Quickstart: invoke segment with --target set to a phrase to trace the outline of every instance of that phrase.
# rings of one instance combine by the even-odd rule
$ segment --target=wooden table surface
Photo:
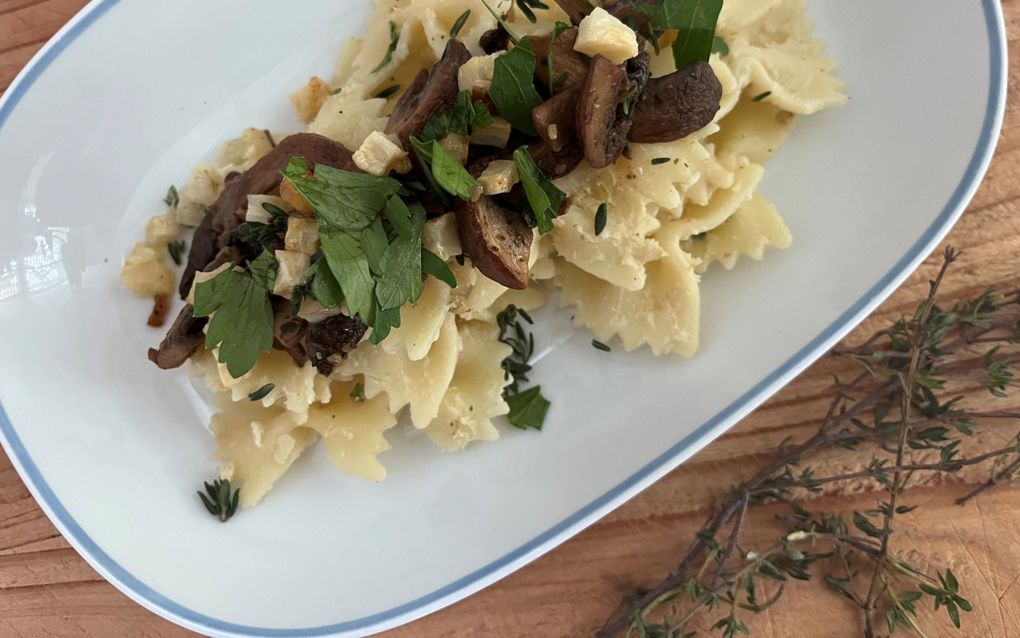
[[[823,413],[831,377],[847,364],[824,358],[722,439],[607,518],[529,566],[467,600],[388,635],[393,637],[440,636],[558,637],[590,635],[614,607],[628,584],[653,584],[668,570],[704,519],[710,506],[725,490],[767,459],[768,451],[789,435],[797,439],[813,433],[814,419]],[[37,506],[5,456],[0,451],[0,636],[145,636],[150,638],[192,635],[141,608],[104,581],[67,544]],[[928,555],[952,567],[977,611],[964,617],[964,632],[956,633],[941,619],[929,624],[929,636],[982,636],[1008,638],[1020,637],[1020,494],[1006,488],[992,492],[963,508],[953,505],[954,498],[988,477],[973,473],[955,481],[926,484],[913,490],[911,500],[924,506],[900,523],[901,536],[910,539],[896,550],[909,552],[923,564]],[[944,289],[947,295],[970,295],[995,282],[1020,288],[1020,117],[1016,95],[1020,80],[1016,41],[1020,34],[1020,0],[1005,0],[1012,66],[1005,129],[989,175],[949,242],[966,252]],[[815,585],[793,586],[782,604],[752,624],[753,636],[771,638],[790,636],[835,637],[862,635],[855,610]],[[4,90],[33,53],[84,4],[85,0],[0,0],[0,91]],[[923,295],[937,260],[931,260],[855,334],[862,335],[912,308]],[[840,511],[874,508],[876,497],[864,483],[819,497],[813,509]],[[989,448],[1012,436],[1006,432],[983,435]],[[832,470],[854,462],[844,454],[826,460]],[[765,534],[771,517],[768,507],[754,514]]]

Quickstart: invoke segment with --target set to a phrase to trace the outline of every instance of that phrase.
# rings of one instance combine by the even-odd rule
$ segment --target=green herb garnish
[[[260,401],[269,395],[275,388],[275,384],[269,383],[260,388],[248,396],[249,400],[253,402]]]
[[[394,95],[402,88],[398,85],[393,85],[377,93],[374,97],[378,99],[388,99]]]
[[[349,395],[353,403],[358,404],[363,403],[366,399],[365,391],[365,387],[363,382],[358,382],[352,389]]]
[[[238,508],[240,489],[231,491],[230,481],[217,479],[212,484],[204,482],[205,492],[199,491],[197,492],[205,507],[210,514],[216,517],[222,522],[227,522],[236,512]]]
[[[219,348],[219,362],[225,364],[232,377],[240,378],[254,367],[261,353],[271,351],[274,339],[274,317],[268,289],[261,280],[250,272],[229,268],[211,280],[197,285],[195,291],[194,317],[211,317],[206,338],[206,347],[210,349]]]
[[[530,22],[534,25],[537,21],[537,17],[534,12],[534,10],[548,10],[549,6],[544,3],[540,0],[516,0],[516,5]]]
[[[535,223],[541,234],[549,233],[553,228],[553,219],[558,216],[560,208],[566,198],[566,194],[556,187],[541,171],[525,146],[516,150],[512,156],[533,215]]]
[[[171,185],[168,189],[167,193],[163,201],[168,207],[173,208],[177,208],[179,205],[180,199],[178,191],[175,185]]]
[[[604,202],[598,208],[594,220],[594,228],[595,236],[600,236],[605,229],[607,224],[608,212],[608,204]]]
[[[512,43],[516,45],[520,42],[520,38],[515,34],[503,16],[494,11],[485,0],[481,0],[483,5],[493,17],[499,25],[508,35]]]
[[[715,29],[724,0],[664,0],[648,5],[635,5],[636,8],[647,16],[654,30],[663,31],[670,29],[677,29],[679,35],[673,45],[673,53],[677,68],[682,69],[696,61],[708,61],[715,45]]]
[[[660,165],[668,163],[672,161],[672,159],[668,157],[659,157],[651,160],[651,165]]]
[[[772,91],[766,91],[752,98],[752,102],[758,103],[766,99],[772,95]]]
[[[183,258],[186,247],[185,241],[181,240],[177,241],[173,241],[168,244],[168,251],[175,264],[179,266],[183,263]]]
[[[477,181],[442,145],[439,141],[433,141],[431,171],[437,183],[448,193],[465,201],[470,201],[474,190],[479,186]]]
[[[532,111],[544,101],[534,85],[534,76],[537,64],[535,55],[530,42],[523,40],[513,49],[495,60],[493,79],[489,94],[502,116],[520,131],[532,136],[537,136],[532,119]]]
[[[390,39],[390,43],[383,59],[370,73],[375,73],[387,66],[391,62],[399,41],[399,32],[396,25],[393,21],[389,21]]]
[[[521,429],[533,428],[541,431],[550,403],[541,393],[541,385],[525,390],[520,389],[520,384],[528,382],[528,374],[532,369],[530,360],[534,352],[534,337],[526,330],[525,325],[533,325],[533,320],[527,312],[512,305],[498,315],[497,322],[500,329],[499,341],[509,346],[512,352],[502,363],[506,379],[509,383],[504,390],[504,397],[510,408],[508,419],[511,424]]]
[[[458,18],[453,25],[450,32],[450,37],[453,39],[457,39],[461,31],[469,18],[471,14],[471,10],[469,9],[462,13]]]
[[[612,348],[606,344],[600,341],[593,339],[591,343],[594,348],[601,351],[607,352],[611,352]]]
[[[422,249],[422,271],[445,283],[452,289],[457,288],[457,282],[454,274],[446,262],[430,251]]]
[[[444,139],[448,134],[469,135],[476,130],[485,128],[493,124],[495,120],[486,105],[479,101],[472,101],[472,93],[468,91],[461,91],[457,96],[451,109],[443,112],[431,118],[422,131],[419,139],[425,143]]]
[[[722,56],[728,56],[730,51],[727,42],[723,38],[719,36],[715,36],[713,40],[712,53],[718,53]]]
[[[340,87],[335,89],[330,93],[331,96],[335,96],[341,94],[344,87]]]

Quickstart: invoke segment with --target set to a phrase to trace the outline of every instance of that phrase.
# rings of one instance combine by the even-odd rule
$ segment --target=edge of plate
[[[845,336],[895,290],[924,261],[948,233],[969,204],[988,169],[1003,123],[1008,75],[1007,40],[1001,6],[994,0],[982,0],[990,49],[989,95],[984,121],[975,151],[964,175],[944,209],[913,247],[879,282],[812,341],[741,397],[635,474],[550,529],[497,560],[421,598],[366,617],[332,625],[294,629],[278,629],[246,626],[222,621],[185,608],[140,581],[109,556],[72,517],[49,486],[25,448],[0,402],[0,442],[35,499],[62,534],[92,567],[127,596],[149,610],[189,629],[218,636],[273,638],[335,636],[363,636],[405,624],[454,603],[503,578],[586,528],[687,460],[775,393]],[[86,29],[120,0],[92,0],[37,53],[0,99],[0,128],[43,71]]]

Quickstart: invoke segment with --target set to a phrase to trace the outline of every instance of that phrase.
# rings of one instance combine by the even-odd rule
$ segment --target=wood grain
[[[550,637],[591,635],[628,586],[651,583],[665,573],[726,488],[753,470],[783,438],[808,435],[825,406],[830,379],[846,365],[829,357],[818,362],[738,427],[609,517],[529,566],[469,599],[388,635],[394,637]],[[145,611],[106,583],[71,549],[38,508],[4,455],[0,452],[0,636],[127,636],[164,637],[193,635]],[[1020,637],[1020,496],[1008,489],[993,492],[961,509],[952,500],[986,476],[972,472],[956,482],[924,485],[912,492],[909,501],[924,506],[901,523],[903,543],[897,548],[923,563],[930,557],[953,567],[978,611],[965,617],[965,632],[956,633],[941,619],[929,624],[929,636]],[[989,175],[949,241],[967,254],[944,288],[948,295],[971,295],[993,282],[1020,287],[1020,108],[1016,99],[1020,80],[1020,53],[1013,53],[1006,126]],[[0,90],[4,89],[40,45],[86,3],[82,0],[0,0]],[[855,610],[813,586],[793,586],[785,603],[754,622],[753,635],[768,638],[792,636],[837,637],[861,635]],[[848,340],[852,340],[913,307],[923,295],[937,260],[930,260]],[[841,511],[873,507],[877,497],[865,483],[840,493],[825,493],[812,504],[817,510]],[[1011,51],[1020,37],[1020,0],[1005,0]],[[755,533],[766,540],[773,513],[767,508],[755,512]],[[1011,437],[1010,431],[992,432],[980,436],[977,445],[989,447]],[[833,471],[855,461],[843,454],[824,459]]]

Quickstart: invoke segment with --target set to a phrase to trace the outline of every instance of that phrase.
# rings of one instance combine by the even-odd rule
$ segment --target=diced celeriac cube
[[[288,225],[285,237],[285,250],[313,256],[319,249],[319,236],[317,223],[313,220],[292,215],[288,220]]]
[[[450,133],[440,140],[440,144],[460,165],[465,165],[468,158],[470,140],[469,136]]]
[[[207,165],[201,165],[195,168],[190,179],[180,190],[180,201],[176,210],[177,219],[180,224],[191,227],[198,226],[206,214],[207,207],[215,203],[223,187],[224,182],[221,173],[216,169]]]
[[[473,130],[470,140],[471,143],[477,145],[505,148],[509,142],[512,128],[511,124],[505,119],[496,117],[493,124],[485,128]]]
[[[274,252],[278,263],[278,267],[273,294],[286,298],[292,298],[295,287],[306,282],[304,274],[310,264],[310,256],[303,253],[286,250],[282,251],[278,250]]]
[[[458,74],[459,91],[474,91],[488,92],[493,80],[495,59],[504,53],[500,52],[495,54],[473,57],[460,67]]]
[[[379,176],[384,176],[393,171],[404,173],[411,171],[411,163],[405,150],[392,139],[380,131],[373,131],[365,140],[353,156],[355,163],[360,169],[369,174]]]
[[[263,205],[267,203],[280,208],[286,212],[286,207],[282,198],[273,196],[263,195],[249,195],[247,200],[248,204],[245,219],[246,222],[269,224],[272,218],[270,214]]]
[[[138,243],[127,257],[122,269],[121,278],[123,285],[140,297],[154,297],[158,295],[170,295],[174,288],[174,275],[166,264],[163,255],[166,251],[156,249],[143,243]]]
[[[165,248],[171,241],[175,241],[180,236],[181,230],[181,226],[174,215],[169,214],[152,217],[148,223],[146,229],[146,243],[155,248]]]
[[[463,252],[460,241],[455,216],[452,212],[426,222],[423,229],[422,238],[423,247],[440,257],[443,261],[447,261],[459,255]]]
[[[519,180],[518,172],[513,161],[509,160],[495,160],[490,163],[478,178],[485,195],[494,195],[508,193]]]
[[[196,272],[191,289],[186,300],[188,303],[194,305],[195,301],[195,291],[197,286],[202,283],[205,283],[215,278],[228,269],[232,267],[232,264],[228,263],[220,266],[215,270],[208,272]]]
[[[599,6],[582,20],[579,26],[578,34],[574,49],[579,52],[593,57],[600,54],[615,64],[620,64],[638,55],[639,49],[637,38],[633,30],[617,18]]]

